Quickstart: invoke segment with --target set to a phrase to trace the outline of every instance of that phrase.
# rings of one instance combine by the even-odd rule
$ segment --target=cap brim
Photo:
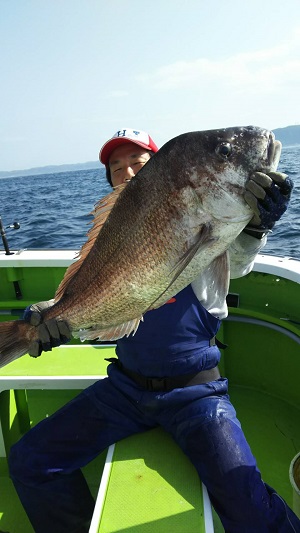
[[[106,143],[105,143],[101,150],[99,154],[99,158],[100,162],[104,164],[106,166],[108,165],[110,156],[115,149],[119,146],[125,144],[129,144],[129,143],[138,145],[147,150],[151,150],[151,149],[148,144],[147,146],[146,144],[139,141],[136,141],[132,139],[129,139],[123,137],[111,139]]]

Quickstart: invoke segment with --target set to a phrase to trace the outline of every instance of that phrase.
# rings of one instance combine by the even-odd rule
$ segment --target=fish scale
[[[84,339],[116,340],[135,331],[145,312],[162,305],[209,268],[213,269],[216,290],[226,294],[229,279],[228,248],[251,219],[254,213],[244,199],[245,186],[252,172],[276,170],[281,152],[281,145],[270,131],[252,126],[185,133],[167,142],[128,183],[120,186],[96,205],[94,212],[94,223],[75,263],[69,267],[55,295],[55,304],[42,313],[44,321],[53,318],[67,321],[74,335]],[[27,352],[30,344],[38,338],[36,328],[24,321],[0,323],[0,366],[4,365]]]

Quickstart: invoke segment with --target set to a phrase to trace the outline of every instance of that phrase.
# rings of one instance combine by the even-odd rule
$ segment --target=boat
[[[243,278],[231,280],[228,298],[229,316],[223,321],[218,339],[227,346],[222,352],[220,372],[229,378],[229,393],[265,481],[276,489],[289,505],[293,507],[293,489],[289,477],[290,463],[300,450],[300,260],[259,254],[252,272]],[[167,533],[171,531],[183,533],[220,533],[224,530],[211,506],[205,487],[201,483],[193,467],[177,446],[163,430],[159,428],[114,444],[85,468],[84,472],[96,502],[90,533]],[[114,344],[72,340],[67,345],[59,347],[35,359],[27,355],[0,369],[0,481],[1,485],[0,530],[12,533],[32,533],[32,528],[18,499],[8,473],[7,458],[11,445],[40,420],[54,412],[81,390],[106,375],[106,358],[114,355]],[[18,319],[27,305],[52,298],[66,269],[74,260],[76,250],[19,250],[11,252],[7,246],[0,253],[0,320]]]

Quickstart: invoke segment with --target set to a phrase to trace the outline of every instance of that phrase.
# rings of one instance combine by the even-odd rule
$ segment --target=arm
[[[260,172],[255,172],[251,177],[246,185],[246,191],[244,198],[253,211],[254,215],[249,223],[242,232],[232,244],[229,250],[230,255],[231,273],[231,278],[241,277],[247,274],[252,270],[255,258],[260,251],[266,244],[268,234],[287,209],[293,187],[293,182],[287,175],[279,172],[270,172],[267,174]]]
[[[231,245],[229,249],[230,265],[230,278],[233,279],[245,276],[252,270],[255,259],[258,254],[265,245],[267,241],[267,235],[265,234],[259,239],[249,235],[244,230]]]
[[[284,174],[276,172],[271,172],[267,174],[260,172],[255,172],[246,186],[245,200],[253,210],[254,215],[250,222],[228,249],[230,269],[230,278],[232,279],[244,276],[252,270],[256,256],[265,245],[267,241],[267,235],[286,210],[289,202],[293,186],[292,181]],[[202,275],[191,284],[194,292],[201,304],[213,315],[221,319],[227,316],[227,310],[225,288],[222,294],[215,290],[215,273],[211,264]]]

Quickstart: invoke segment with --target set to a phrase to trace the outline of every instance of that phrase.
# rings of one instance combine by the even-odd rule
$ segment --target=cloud
[[[190,61],[179,61],[159,68],[151,73],[139,75],[137,79],[140,84],[147,85],[158,92],[182,90],[198,90],[207,92],[216,89],[220,92],[221,88],[238,93],[246,92],[272,94],[281,92],[284,87],[287,91],[296,89],[295,84],[300,84],[300,30],[297,30],[285,41],[272,47],[253,52],[236,54],[226,58],[214,59],[200,58]]]

